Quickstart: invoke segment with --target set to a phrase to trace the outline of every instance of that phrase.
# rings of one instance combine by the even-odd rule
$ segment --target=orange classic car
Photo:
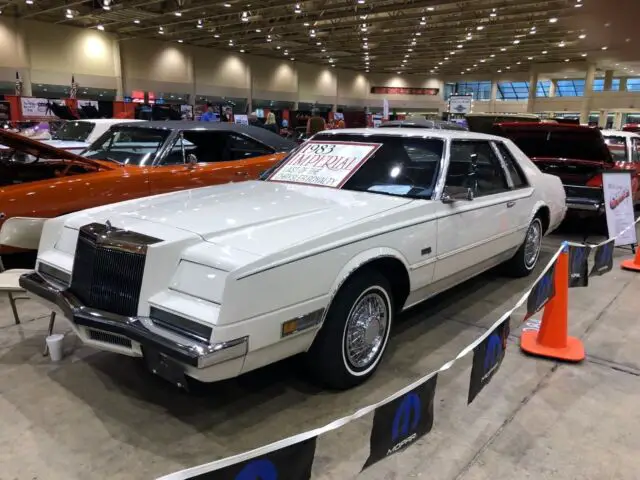
[[[93,207],[141,197],[210,185],[254,179],[298,145],[263,128],[225,123],[202,123],[178,121],[134,122],[115,125],[79,155],[58,149],[8,131],[0,131],[0,142],[12,151],[26,153],[36,159],[29,163],[16,162],[14,157],[0,159],[0,227],[7,218],[18,217],[50,218]],[[0,247],[2,255],[16,251]]]

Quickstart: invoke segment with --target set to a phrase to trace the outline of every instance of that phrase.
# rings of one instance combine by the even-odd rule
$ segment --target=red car
[[[562,181],[566,192],[568,212],[581,215],[600,215],[604,213],[604,196],[602,178],[602,171],[617,168],[600,130],[584,126],[543,122],[541,123],[502,123],[494,125],[493,133],[511,139],[543,172],[558,176]]]

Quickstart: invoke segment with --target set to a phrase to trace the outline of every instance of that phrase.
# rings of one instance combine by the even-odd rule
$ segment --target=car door
[[[456,140],[451,140],[448,167],[445,178],[444,192],[465,189],[471,189],[473,200],[458,200],[441,204],[438,221],[437,254],[434,282],[442,282],[445,288],[477,273],[500,261],[502,256],[512,248],[515,242],[513,232],[515,224],[513,214],[517,196],[510,188],[502,162],[490,142],[486,140]]]

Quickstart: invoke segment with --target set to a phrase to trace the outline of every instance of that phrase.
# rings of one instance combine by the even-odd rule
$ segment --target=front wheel
[[[507,274],[514,277],[523,277],[527,276],[534,270],[539,258],[544,231],[540,217],[536,216],[532,221],[527,230],[524,242],[513,257],[509,261],[505,263],[505,269]]]
[[[393,300],[388,280],[376,270],[357,274],[346,282],[339,291],[329,309],[323,325],[307,355],[307,363],[310,371],[319,382],[327,387],[342,390],[350,388],[362,383],[373,374],[379,363],[386,348],[393,319]]]

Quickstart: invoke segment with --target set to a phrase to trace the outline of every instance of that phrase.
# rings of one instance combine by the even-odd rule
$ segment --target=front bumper
[[[69,292],[63,288],[59,288],[48,282],[38,272],[23,275],[20,279],[20,286],[51,305],[53,309],[61,311],[68,320],[75,326],[85,327],[94,331],[112,334],[137,343],[141,346],[142,354],[153,372],[179,385],[180,372],[193,376],[188,370],[203,369],[232,360],[246,357],[248,350],[248,336],[227,342],[213,343],[200,342],[157,326],[150,317],[126,317],[84,306]]]

